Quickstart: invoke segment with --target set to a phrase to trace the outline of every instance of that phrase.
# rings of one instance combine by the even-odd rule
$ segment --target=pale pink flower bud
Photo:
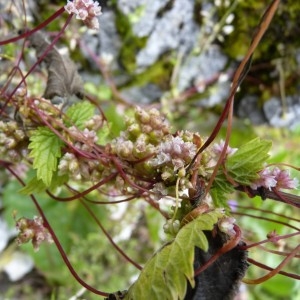
[[[298,180],[295,178],[292,179],[290,176],[289,172],[286,170],[282,170],[277,167],[273,169],[272,174],[274,175],[276,182],[277,180],[276,188],[289,189],[293,189],[297,187],[298,185]]]
[[[230,236],[235,236],[236,234],[235,230],[234,229],[234,224],[236,220],[232,217],[225,217],[221,219],[220,219],[218,223],[218,226],[221,232],[223,232],[229,235]]]
[[[22,218],[17,221],[16,224],[17,229],[20,231],[16,240],[18,244],[21,244],[29,242],[31,240],[32,243],[35,251],[38,251],[40,244],[43,242],[53,243],[53,240],[51,235],[46,227],[44,227],[43,220],[41,217],[34,216],[33,220],[25,218]]]
[[[223,140],[220,141],[220,142],[213,145],[212,150],[216,155],[220,155],[223,150],[225,145],[225,141]],[[238,149],[236,148],[231,148],[228,144],[226,151],[226,155],[229,156],[234,154]]]
[[[101,9],[101,8],[98,3],[91,0],[75,0],[72,2],[68,0],[67,4],[64,7],[66,11],[70,14],[74,14],[76,15],[76,19],[80,19],[83,20],[86,26],[92,29],[99,29],[99,23],[97,18],[95,17],[102,14]]]
[[[260,187],[264,187],[268,189],[272,189],[271,188],[276,186],[277,182],[274,175],[272,173],[269,168],[266,168],[259,172],[259,178],[255,181],[252,183],[250,187],[255,190]]]

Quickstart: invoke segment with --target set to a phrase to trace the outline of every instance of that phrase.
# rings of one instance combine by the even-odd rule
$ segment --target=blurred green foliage
[[[37,198],[60,241],[78,272],[90,285],[113,292],[127,288],[138,273],[131,265],[120,259],[90,216],[78,201],[66,202],[57,202],[45,195],[38,194]],[[139,38],[133,34],[132,25],[141,15],[143,11],[142,6],[129,16],[124,15],[116,6],[116,1],[111,1],[111,8],[116,16],[116,27],[122,43],[118,61],[129,79],[119,84],[120,90],[130,87],[141,86],[147,83],[155,83],[165,91],[159,102],[166,111],[175,131],[184,129],[198,131],[203,137],[208,136],[218,119],[223,103],[210,107],[199,107],[199,99],[207,97],[208,89],[212,94],[215,90],[213,83],[203,92],[198,92],[180,102],[173,101],[176,94],[176,82],[170,82],[173,71],[180,59],[175,51],[167,52],[156,62],[141,73],[136,73],[136,53],[146,45],[147,37]],[[284,68],[286,94],[296,93],[299,67],[295,58],[295,52],[300,46],[300,26],[299,22],[300,6],[299,1],[287,0],[282,2],[270,28],[255,53],[252,69],[237,95],[237,100],[246,94],[255,94],[265,101],[273,95],[278,95],[279,74],[276,61],[280,60]],[[140,263],[144,263],[159,246],[165,237],[162,233],[163,218],[151,207],[142,208],[135,204],[126,208],[126,213],[115,220],[110,216],[119,209],[117,205],[91,207],[105,228],[114,236],[134,221],[144,230],[148,242],[140,241],[142,234],[137,232],[126,240],[120,240],[119,245],[127,254]],[[271,128],[267,125],[255,126],[248,121],[235,119],[230,140],[231,147],[238,147],[257,136],[274,141],[270,162],[285,162],[300,166],[299,146],[300,140],[300,128],[292,132],[285,129]],[[239,1],[234,11],[233,32],[224,38],[224,41],[217,40],[213,42],[219,45],[232,63],[236,64],[247,51],[254,31],[267,4],[259,0]],[[33,253],[32,245],[26,245],[21,248],[34,258],[36,266],[57,289],[58,299],[66,299],[72,296],[81,288],[70,275],[54,245],[43,245],[38,253]],[[124,128],[124,117],[133,113],[131,108],[119,113],[112,90],[104,82],[97,86],[89,81],[85,85],[87,91],[103,100],[110,100],[109,104],[104,103],[104,111],[110,127],[103,130],[101,144],[118,135]],[[297,281],[279,275],[258,286],[247,286],[249,300],[272,299],[271,300],[298,299],[300,287]],[[14,226],[13,211],[17,211],[17,216],[24,216],[30,218],[37,212],[30,198],[15,192],[22,188],[16,181],[10,179],[3,191],[4,218],[12,228]],[[239,226],[255,235],[256,240],[265,239],[266,234],[275,229],[280,234],[291,233],[290,229],[285,225],[260,220],[254,231],[250,231],[257,219],[236,216]],[[259,198],[250,199],[240,195],[233,195],[242,205],[251,206],[299,218],[299,213],[289,206],[270,200],[263,201]],[[40,1],[38,13],[31,24],[35,26],[54,12],[57,6],[49,5],[48,1]],[[257,259],[273,266],[278,265],[283,258],[260,253],[256,250]],[[15,57],[15,45],[11,44],[2,48],[1,59]],[[66,18],[65,14],[62,18],[48,26],[47,31],[58,31]],[[217,23],[227,11],[228,5],[218,7],[214,20]],[[73,20],[69,30],[80,38],[80,24]],[[262,272],[252,265],[247,276],[255,278],[262,276]],[[195,18],[201,26],[201,19],[197,10],[201,8],[202,1],[195,1]],[[299,266],[294,261],[290,267],[290,271],[299,274]],[[90,293],[84,293],[83,299],[100,299]],[[83,60],[78,48],[73,53],[79,59]],[[271,218],[288,222],[285,218],[271,215]],[[57,195],[66,196],[66,190],[57,191]],[[99,195],[90,194],[94,200],[99,200]],[[27,83],[32,84],[39,84],[32,78]],[[261,216],[266,213],[246,211]],[[224,138],[226,123],[220,135]],[[64,1],[58,1],[60,6]],[[113,75],[119,75],[120,70]],[[102,200],[108,200],[104,195]]]

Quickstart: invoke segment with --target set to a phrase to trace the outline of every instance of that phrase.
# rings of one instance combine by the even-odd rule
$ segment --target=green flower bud
[[[75,159],[71,161],[70,160],[69,166],[69,170],[73,173],[74,173],[79,170],[79,164],[77,160]]]
[[[179,220],[172,221],[174,220],[171,220],[171,219],[166,221],[168,222],[164,224],[163,229],[165,233],[170,234],[173,236],[175,236],[178,232],[180,228],[180,224]]]
[[[135,137],[135,138],[139,136],[141,134],[141,130],[139,125],[135,123],[131,124],[128,128],[129,129],[127,129],[131,136]]]
[[[145,124],[149,123],[150,119],[150,117],[149,113],[142,109],[138,107],[139,108],[136,108],[135,116],[136,120],[144,124]]]

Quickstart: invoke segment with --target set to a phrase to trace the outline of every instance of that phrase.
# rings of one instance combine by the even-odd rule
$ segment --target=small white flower
[[[282,170],[277,167],[273,168],[275,169],[266,168],[259,172],[259,178],[255,181],[252,183],[250,187],[255,190],[260,187],[264,187],[268,189],[274,188],[281,189],[293,189],[297,187],[299,183],[297,179],[295,178],[291,179],[289,172],[286,170]]]
[[[255,190],[260,187],[264,187],[270,190],[271,190],[271,188],[276,186],[277,182],[274,175],[270,170],[269,168],[266,168],[259,172],[259,178],[255,181],[252,183],[250,187]]]
[[[88,16],[88,14],[87,10],[80,9],[76,15],[76,19],[80,19],[84,21]]]
[[[70,14],[72,13],[77,14],[78,12],[76,8],[75,7],[74,3],[70,1],[69,2],[68,0],[67,5],[64,6],[65,10]]]
[[[288,189],[293,189],[297,187],[299,183],[297,179],[295,178],[291,178],[288,170],[282,170],[277,167],[273,169],[272,174],[274,175],[275,179],[277,182],[276,186],[277,188]]]
[[[72,1],[68,0],[67,4],[64,7],[66,11],[70,14],[74,14],[76,15],[76,19],[80,19],[83,20],[86,26],[92,29],[99,29],[99,23],[97,17],[98,16],[102,14],[101,9],[101,8],[98,3],[91,0],[76,0]]]
[[[235,230],[234,229],[234,224],[236,220],[232,217],[225,217],[219,220],[221,221],[218,222],[218,226],[221,232],[223,232],[229,235],[230,236],[235,236],[236,234]]]
[[[222,140],[218,143],[214,144],[212,149],[213,151],[216,155],[220,155],[223,150],[225,145],[225,141],[223,140]],[[236,148],[231,148],[228,144],[226,151],[226,155],[229,156],[234,154],[238,149]]]

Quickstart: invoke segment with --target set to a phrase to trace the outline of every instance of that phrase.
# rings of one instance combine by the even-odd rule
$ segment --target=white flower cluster
[[[88,28],[95,29],[99,29],[99,22],[97,18],[97,16],[98,16],[102,14],[101,9],[98,2],[94,2],[93,0],[78,0],[70,1],[68,0],[67,4],[64,7],[66,11],[70,14],[75,14],[77,19],[81,19]]]
[[[169,135],[166,140],[161,143],[158,148],[158,153],[156,157],[150,163],[154,166],[159,166],[171,162],[174,167],[174,170],[177,170],[185,166],[185,164],[191,160],[195,155],[197,150],[196,145],[191,142],[185,142],[180,136],[174,137]]]
[[[220,142],[213,145],[212,150],[216,155],[220,155],[222,152],[225,145],[225,141],[223,140],[220,141]],[[226,156],[229,156],[234,154],[238,149],[236,148],[232,148],[228,145],[226,149]]]
[[[236,233],[234,229],[234,225],[236,221],[233,217],[224,217],[220,219],[218,223],[218,228],[219,226],[220,231],[225,233],[232,237],[236,235]]]
[[[18,245],[26,243],[30,241],[30,239],[32,243],[35,251],[38,251],[41,243],[45,242],[49,243],[53,243],[53,240],[51,235],[46,227],[44,226],[43,219],[40,217],[35,216],[33,219],[21,218],[16,222],[16,227],[19,231],[16,241]]]
[[[100,163],[96,160],[87,159],[78,157],[73,153],[66,152],[60,160],[58,167],[60,177],[61,176],[67,174],[70,179],[77,181],[84,180],[88,180],[94,182],[100,180],[101,176],[101,172],[99,172],[99,167]]]
[[[277,167],[273,168],[275,169],[266,168],[262,170],[259,174],[259,178],[254,182],[252,183],[251,188],[255,190],[260,187],[264,187],[268,189],[274,188],[281,189],[293,189],[297,187],[298,185],[298,180],[295,178],[291,178],[289,172],[286,170],[282,170]]]

